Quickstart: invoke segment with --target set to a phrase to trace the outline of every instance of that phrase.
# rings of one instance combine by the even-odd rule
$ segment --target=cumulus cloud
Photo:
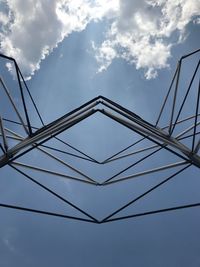
[[[80,31],[84,30],[88,23],[92,20],[97,21],[101,19],[105,16],[108,17],[112,15],[118,7],[115,0],[97,0],[93,1],[85,0],[78,0],[74,1],[70,0],[47,0],[43,1],[39,0],[2,0],[0,3],[3,12],[0,12],[0,48],[1,52],[16,59],[24,74],[27,78],[40,68],[41,60],[45,58],[59,43],[73,31]],[[9,64],[9,69],[11,69]]]
[[[107,37],[100,47],[93,46],[96,52],[96,58],[100,65],[99,71],[105,70],[112,62],[113,58],[122,58],[130,63],[135,65],[137,70],[141,68],[145,70],[145,77],[149,79],[157,77],[157,70],[168,66],[168,60],[171,54],[170,51],[172,46],[184,40],[186,25],[200,14],[200,0],[125,0],[120,0],[119,10],[117,15],[114,19],[107,33]],[[173,44],[170,38],[173,33],[176,33],[177,37],[177,41]],[[194,20],[198,24],[199,18]]]
[[[167,62],[170,56],[170,51],[172,44],[169,37],[175,32],[177,33],[177,42],[181,42],[184,38],[184,32],[187,25],[190,21],[199,22],[200,0],[78,0],[74,1],[70,0],[0,0],[0,48],[1,52],[15,58],[20,66],[26,78],[31,77],[40,67],[41,62],[66,37],[74,31],[83,31],[91,21],[98,21],[104,19],[109,20],[110,26],[101,45],[97,46],[94,42],[92,44],[94,53],[99,65],[99,72],[106,70],[115,58],[122,58],[130,63],[135,65],[137,70],[141,68],[145,70],[145,77],[148,79],[156,77],[158,68],[159,70],[168,66]],[[10,64],[8,69],[12,70]]]

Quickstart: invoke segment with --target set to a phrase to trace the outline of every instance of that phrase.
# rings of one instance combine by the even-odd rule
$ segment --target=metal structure
[[[1,58],[13,62],[20,92],[23,109],[24,110],[20,111],[1,76],[0,81],[1,87],[9,101],[16,116],[17,120],[11,120],[8,118],[0,117],[0,133],[1,141],[0,146],[2,153],[0,156],[0,167],[9,166],[14,170],[52,195],[79,212],[84,217],[78,217],[72,216],[24,207],[0,203],[0,207],[25,211],[95,223],[99,224],[119,220],[176,210],[200,206],[200,203],[194,203],[186,205],[170,207],[166,209],[155,210],[124,216],[120,216],[116,217],[120,212],[144,197],[153,191],[162,186],[176,176],[183,172],[192,165],[200,169],[200,147],[199,128],[200,122],[199,117],[200,81],[199,61],[200,49],[182,57],[178,63],[175,73],[155,124],[150,123],[131,111],[112,101],[102,96],[97,97],[49,124],[45,125],[28,87],[15,60],[4,55],[0,55]],[[41,183],[25,172],[26,169],[64,178],[74,180],[80,183],[88,184],[88,186],[98,186],[100,191],[102,186],[107,186],[151,174],[152,174],[175,168],[176,171],[171,174],[163,180],[113,212],[104,218],[99,220],[66,199],[42,183]],[[59,137],[59,135],[75,125],[96,113],[100,113],[114,121],[136,133],[140,138],[135,142],[109,157],[101,162],[68,143]],[[133,163],[110,177],[105,178],[100,182],[89,176],[67,162],[62,157],[57,156],[54,152],[58,152],[84,161],[88,161],[92,164],[103,165],[109,164],[127,158],[133,157]],[[47,157],[62,165],[64,168],[72,170],[77,176],[69,175],[56,171],[17,161],[32,150],[38,150]],[[180,160],[140,172],[133,172],[131,175],[119,176],[128,170],[134,170],[134,167],[148,159],[149,160],[162,150],[167,151]],[[182,100],[177,97],[180,91],[180,77],[184,61],[194,56],[199,59],[198,60],[187,87],[185,91],[181,91]],[[31,101],[41,123],[41,127],[32,127],[26,97]],[[190,94],[194,96],[193,110],[190,114],[190,116],[182,117]],[[163,127],[159,125],[162,117],[165,112],[167,112],[169,123]],[[22,134],[12,130],[5,126],[6,123],[18,125]],[[55,140],[63,145],[63,149],[53,146],[48,145],[48,140]],[[140,148],[130,152],[130,149],[134,149],[138,144],[142,144]],[[8,140],[13,140],[15,143],[11,147]],[[152,145],[145,146],[148,140]],[[134,155],[141,156],[134,160]],[[67,151],[69,147],[74,153]],[[177,170],[176,167],[182,167]]]

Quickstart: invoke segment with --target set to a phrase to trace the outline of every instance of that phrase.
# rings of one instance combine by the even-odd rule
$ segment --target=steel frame
[[[196,203],[156,210],[124,216],[114,217],[120,213],[120,212],[144,197],[159,187],[165,184],[191,166],[195,166],[200,169],[200,158],[199,154],[200,146],[200,141],[198,127],[200,124],[199,115],[200,84],[199,73],[200,59],[198,61],[188,87],[181,103],[177,104],[177,96],[180,89],[179,83],[180,79],[182,65],[185,60],[193,56],[199,57],[200,49],[182,57],[179,61],[171,83],[155,124],[151,124],[131,111],[103,96],[99,96],[93,99],[49,124],[45,125],[40,113],[20,70],[16,62],[13,58],[0,54],[0,58],[14,62],[15,70],[22,102],[24,115],[20,113],[10,92],[1,76],[0,81],[1,87],[5,93],[18,119],[18,122],[4,117],[0,117],[0,135],[2,139],[0,146],[2,153],[0,157],[0,168],[7,165],[30,181],[36,184],[52,195],[78,211],[85,217],[68,216],[68,215],[53,213],[48,211],[32,209],[3,203],[0,203],[0,207],[19,210],[88,222],[99,224],[153,214],[194,207],[200,206],[200,203]],[[178,168],[175,172],[143,193],[104,218],[99,220],[61,196],[20,169],[22,168],[63,178],[73,180],[90,185],[100,186],[106,186],[132,179],[174,168]],[[136,142],[128,146],[101,162],[87,154],[58,137],[62,133],[82,121],[96,113],[100,113],[141,136]],[[112,162],[137,155],[145,155],[135,161],[130,165],[114,175],[106,178],[101,183],[92,178],[53,153],[57,152],[73,157],[99,165],[111,164]],[[51,170],[17,161],[32,150],[37,150],[66,168],[73,170],[77,175],[77,177],[68,175],[59,171]],[[162,150],[168,151],[182,160],[146,170],[121,177],[118,177],[128,170],[132,169],[139,164],[150,158]],[[193,115],[180,119],[182,112],[192,88],[195,79],[198,79],[198,88],[195,89],[196,95],[195,111]],[[40,121],[42,126],[38,128],[31,125],[31,121],[24,93],[24,90],[26,90]],[[169,124],[164,127],[159,126],[160,121],[166,108],[170,96],[172,96],[172,104],[170,112]],[[25,137],[5,126],[5,123],[19,125],[24,131]],[[152,141],[153,145],[149,146],[145,146],[139,149],[128,152],[127,151],[146,140]],[[174,132],[177,126],[193,121],[189,127],[175,135]],[[45,144],[52,138],[63,145],[63,149]],[[19,142],[15,145],[9,148],[9,139]],[[182,140],[192,139],[191,146],[185,145]],[[68,152],[67,147],[75,152]]]

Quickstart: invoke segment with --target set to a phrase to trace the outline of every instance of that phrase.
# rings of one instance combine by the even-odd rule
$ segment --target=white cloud
[[[97,48],[94,42],[92,40],[92,48],[94,49],[96,56],[95,54],[96,59],[100,64],[100,66],[97,72],[101,72],[107,69],[110,64],[111,64],[113,59],[116,58],[117,58],[117,53],[115,49],[113,47],[113,43],[111,41],[107,40],[103,42],[100,48]]]
[[[198,16],[200,12],[200,0],[92,0],[78,0],[74,1],[70,0],[0,0],[0,6],[2,11],[0,13],[0,48],[1,52],[16,59],[26,77],[30,77],[34,72],[40,68],[41,61],[66,37],[74,31],[83,31],[91,21],[98,21],[104,18],[110,20],[110,27],[102,43],[98,48],[93,42],[93,46],[96,58],[99,63],[99,71],[105,70],[112,62],[116,58],[122,58],[135,65],[137,69],[143,68],[147,79],[156,77],[158,68],[159,70],[168,66],[167,62],[170,56],[170,49],[172,45],[170,41],[170,36],[177,30],[179,38],[177,42],[183,41],[184,33],[187,24],[192,21],[199,22]]]
[[[117,15],[111,25],[107,33],[107,39],[103,42],[99,48],[95,47],[96,54],[96,58],[100,65],[99,71],[105,70],[111,63],[114,58],[123,58],[130,63],[134,63],[137,69],[143,68],[145,71],[145,77],[149,79],[157,77],[157,70],[168,67],[168,60],[171,54],[170,49],[175,43],[172,44],[170,38],[173,32],[177,32],[177,43],[183,42],[185,35],[185,31],[187,24],[200,14],[200,0],[125,0],[120,0],[120,8]],[[199,19],[195,19],[196,23],[200,20]]]
[[[4,11],[0,13],[0,24],[1,28],[0,33],[0,49],[2,53],[15,58],[22,70],[22,71],[27,78],[40,68],[41,60],[45,58],[59,43],[73,31],[80,31],[84,30],[88,23],[92,20],[98,20],[105,16],[107,17],[112,16],[117,6],[115,0],[102,1],[102,0],[91,1],[85,0],[78,0],[74,1],[70,0],[47,0],[43,1],[39,0],[4,0],[0,2],[3,7]]]

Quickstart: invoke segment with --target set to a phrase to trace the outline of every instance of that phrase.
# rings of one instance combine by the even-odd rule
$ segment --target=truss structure
[[[2,91],[7,98],[15,115],[15,121],[4,116],[0,118],[0,146],[1,150],[0,159],[0,168],[8,166],[30,181],[71,207],[78,211],[82,216],[79,217],[42,210],[33,209],[4,203],[0,203],[0,207],[25,211],[30,212],[100,224],[130,218],[176,210],[200,206],[200,203],[194,203],[186,205],[170,207],[164,209],[154,210],[123,216],[119,215],[121,211],[127,208],[143,198],[153,191],[162,186],[178,175],[182,173],[191,166],[200,167],[200,147],[199,128],[200,122],[199,117],[200,81],[199,61],[200,49],[182,57],[179,61],[168,91],[155,123],[150,123],[133,112],[103,96],[99,96],[50,123],[45,125],[40,113],[18,66],[14,59],[1,54],[0,59],[12,62],[16,75],[21,99],[21,108],[17,106],[13,97],[2,77],[0,77],[0,82]],[[83,183],[89,186],[98,186],[99,190],[103,187],[130,180],[152,174],[159,173],[165,170],[176,170],[164,179],[102,219],[98,219],[76,205],[33,177],[35,173],[43,173],[66,179],[73,180],[79,183]],[[102,161],[100,161],[64,140],[59,136],[69,129],[97,113],[101,114],[116,122],[136,134],[138,138],[135,142],[110,156]],[[81,161],[102,166],[123,160],[127,158],[131,158],[132,162],[129,166],[125,166],[119,171],[110,177],[103,177],[100,181],[91,176],[69,163],[64,156],[68,155],[71,159],[75,158]],[[64,172],[60,172],[59,168],[55,170],[32,164],[28,164],[20,160],[34,150],[37,150],[46,157],[61,165],[62,167],[73,171],[74,175],[70,175]],[[135,167],[157,155],[161,150],[166,151],[172,156],[173,162],[151,168],[143,171],[135,172]],[[183,64],[192,57],[198,58],[195,67],[187,85],[180,83]],[[32,109],[34,109],[41,124],[41,127],[34,127],[31,122],[30,113],[27,100],[32,104]],[[162,127],[162,120],[163,116],[169,122]],[[18,126],[19,131],[12,130],[14,129],[8,125],[14,125]],[[189,98],[190,104],[192,99],[192,108],[187,106]],[[49,145],[48,141],[55,141],[54,145]],[[131,174],[123,175],[130,169]],[[31,175],[26,172],[26,170],[31,170]],[[190,114],[186,116],[188,109]],[[134,148],[139,146],[139,150]]]

